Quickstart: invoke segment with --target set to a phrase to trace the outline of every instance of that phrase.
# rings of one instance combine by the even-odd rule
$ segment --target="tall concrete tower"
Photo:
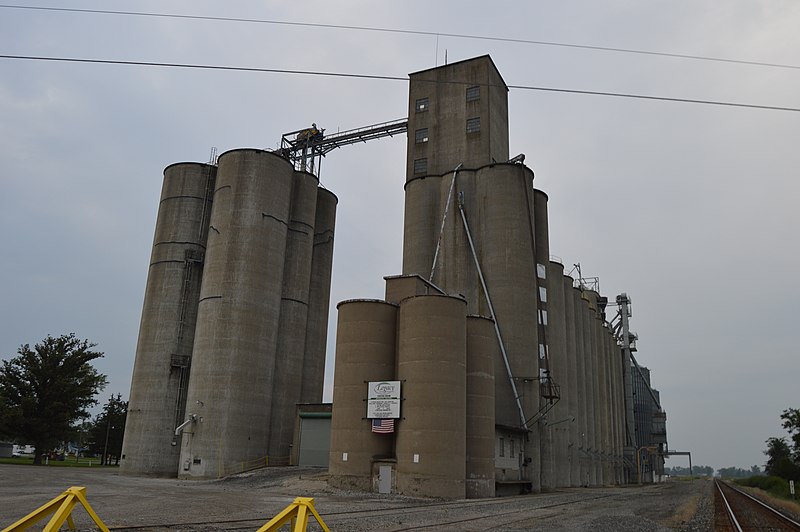
[[[410,74],[409,113],[403,264],[403,275],[419,275],[451,294],[461,294],[467,301],[467,314],[494,317],[502,354],[495,362],[495,422],[505,433],[498,437],[498,445],[509,445],[508,455],[517,456],[513,448],[519,448],[519,465],[514,469],[515,460],[510,460],[503,481],[525,480],[538,492],[541,478],[541,444],[538,424],[532,423],[540,408],[540,366],[546,368],[546,360],[538,356],[544,351],[539,290],[545,279],[536,273],[544,270],[548,261],[546,197],[533,189],[533,172],[524,165],[509,163],[507,87],[490,57],[486,56]],[[544,198],[537,214],[537,194]]]
[[[140,326],[122,453],[121,468],[122,473],[152,476],[175,476],[178,468],[179,450],[174,430],[183,421],[201,281],[203,269],[211,205],[217,167],[195,163],[177,163],[165,169]]]

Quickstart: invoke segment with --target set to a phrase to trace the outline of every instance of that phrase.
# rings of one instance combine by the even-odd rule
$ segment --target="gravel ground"
[[[704,532],[712,529],[713,516],[712,483],[708,481],[676,481],[655,485],[605,488],[575,488],[528,496],[464,501],[447,501],[347,492],[328,486],[326,472],[311,468],[272,468],[215,481],[181,481],[173,479],[132,478],[118,475],[115,469],[41,467],[0,465],[0,527],[6,526],[53,498],[72,485],[86,486],[88,501],[109,527],[141,526],[141,531],[167,530],[165,524],[184,523],[168,530],[199,532],[239,529],[255,530],[299,496],[314,497],[316,508],[331,529],[338,532],[386,530],[393,531],[429,529],[446,531],[495,530],[508,532],[522,530],[617,532],[658,531]],[[83,530],[91,530],[91,523],[83,509],[75,508],[76,525]]]

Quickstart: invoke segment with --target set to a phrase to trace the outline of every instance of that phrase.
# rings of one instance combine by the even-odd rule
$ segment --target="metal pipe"
[[[189,418],[175,429],[175,436],[178,436],[182,432],[185,427],[191,423],[196,422],[197,416],[194,414],[190,414]]]
[[[442,219],[442,221],[433,259],[429,280],[432,284],[433,280],[434,274],[442,239],[450,203],[456,180],[457,174],[463,163],[461,163],[454,169],[453,175],[446,202]]]
[[[507,374],[519,411],[522,427],[527,431],[528,427],[526,418],[514,380],[501,334],[489,293],[475,249],[473,241],[465,215],[463,208],[463,202],[459,199],[459,210],[466,233],[470,248],[478,273],[484,294],[486,298],[491,317],[494,323],[495,332],[497,337]]]

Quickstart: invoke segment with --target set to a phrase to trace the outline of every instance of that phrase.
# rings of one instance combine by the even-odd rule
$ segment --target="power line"
[[[653,51],[616,47],[610,47],[559,42],[479,35],[377,27],[286,21],[263,19],[196,15],[150,12],[91,9],[67,8],[39,6],[27,6],[0,4],[0,8],[92,14],[167,18],[193,20],[233,22],[334,29],[388,33],[455,38],[568,48],[620,53],[665,57],[694,60],[788,69],[800,69],[800,65],[743,60],[697,55]]]
[[[92,64],[158,67],[224,71],[287,74],[377,80],[400,81],[409,82],[408,76],[398,76],[351,73],[299,70],[221,65],[214,65],[141,61],[110,60],[83,58],[54,57],[0,54],[0,59],[24,60]],[[521,85],[507,85],[508,90],[524,90],[613,97],[709,105],[781,111],[800,112],[800,108],[707,100],[624,93]],[[430,81],[432,83],[474,84],[472,82],[450,81]]]

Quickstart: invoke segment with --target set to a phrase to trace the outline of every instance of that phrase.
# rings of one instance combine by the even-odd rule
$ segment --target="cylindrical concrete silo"
[[[597,379],[595,349],[592,332],[593,328],[595,310],[588,291],[584,290],[581,293],[583,320],[582,329],[582,337],[584,348],[585,371],[587,390],[587,429],[586,433],[589,458],[588,482],[590,486],[597,486],[599,463],[598,443],[597,390]]]
[[[588,332],[591,344],[592,383],[593,389],[592,394],[593,398],[594,426],[593,434],[594,450],[594,464],[596,479],[596,485],[603,485],[603,421],[602,372],[600,361],[600,352],[601,348],[598,335],[599,318],[596,305],[596,293],[590,290],[585,292],[589,297],[589,307]]]
[[[495,407],[494,394],[495,390],[494,361],[500,354],[493,323],[490,319],[478,316],[468,316],[466,326],[467,339],[466,344],[467,355],[466,372],[466,498],[481,498],[494,497],[495,493]]]
[[[536,260],[533,239],[533,171],[521,165],[498,164],[479,169],[476,179],[476,205],[466,212],[470,220],[477,218],[482,221],[473,233],[497,320],[526,420],[531,420],[539,410],[537,309]],[[517,427],[523,426],[517,402],[511,389],[505,364],[499,358],[495,364],[496,406],[496,424]],[[541,491],[540,437],[538,424],[528,425],[528,437],[524,447],[522,478],[530,481],[533,491]],[[485,315],[489,310],[481,307],[480,312]]]
[[[562,401],[566,400],[569,420],[568,427],[568,449],[570,486],[577,487],[581,485],[580,468],[580,450],[581,443],[578,417],[583,415],[579,408],[580,396],[578,374],[578,356],[576,342],[576,327],[574,311],[575,304],[573,294],[574,278],[564,275],[562,279],[564,302],[565,328],[565,348],[567,367],[567,375],[561,387]]]
[[[540,403],[551,403],[557,400],[550,383],[549,351],[548,282],[549,244],[549,234],[547,208],[548,196],[542,191],[535,188],[533,192],[534,210],[534,243],[536,262],[536,276],[537,291],[535,296],[538,313],[538,345],[537,349],[538,357],[538,370],[537,374],[538,390]],[[553,432],[540,424],[541,484],[542,490],[549,490],[555,488],[555,454],[553,436]]]
[[[469,224],[476,250],[480,250],[483,244],[481,235],[483,222],[480,209],[481,201],[494,201],[478,194],[477,181],[487,178],[485,173],[469,169],[464,169],[446,175],[441,178],[439,196],[440,200],[439,215],[440,219],[436,227],[437,249],[434,253],[436,257],[436,265],[432,283],[449,293],[462,295],[467,301],[467,312],[473,314],[488,315],[489,313],[475,264],[475,261],[460,212],[459,207],[463,208]]]
[[[605,329],[599,313],[595,322],[595,332],[597,345],[598,369],[600,419],[600,431],[601,443],[600,447],[601,453],[601,463],[602,479],[601,484],[608,485],[612,483],[610,479],[611,474],[610,459],[610,416],[609,405],[610,397],[607,379],[608,375],[607,361],[607,347],[605,335]]]
[[[405,185],[406,198],[405,203],[403,253],[403,274],[418,274],[425,279],[429,279],[435,249],[438,238],[441,221],[440,204],[440,185],[443,179],[439,176],[429,176],[410,180]]]
[[[213,166],[195,163],[181,163],[166,167],[145,294],[131,388],[120,470],[124,474],[174,477],[177,473],[180,448],[174,444],[174,430],[183,420],[203,264],[216,170]]]
[[[283,280],[274,374],[271,421],[268,450],[271,464],[288,464],[296,414],[295,405],[301,401],[306,336],[314,238],[314,231],[317,202],[318,179],[310,173],[295,171],[293,175]]]
[[[314,233],[314,244],[312,260],[305,348],[305,356],[303,366],[303,379],[300,401],[305,403],[322,401],[328,325],[336,211],[337,201],[336,195],[325,189],[318,189],[317,194]]]
[[[599,334],[599,314],[597,304],[599,296],[594,290],[588,290],[584,292],[588,297],[589,308],[587,326],[587,330],[591,347],[590,355],[592,375],[593,429],[593,472],[594,485],[600,486],[604,484],[603,473],[604,456],[603,439],[603,426],[604,422],[602,380],[602,369],[600,361],[601,344]]]
[[[397,468],[397,492],[408,495],[453,498],[465,498],[466,452],[466,304],[463,299],[447,296],[417,296],[401,301],[398,325],[398,378],[402,383],[402,420],[398,429],[396,444]]]
[[[589,435],[591,425],[589,409],[591,405],[590,389],[590,367],[587,361],[587,355],[584,334],[584,324],[587,318],[586,313],[585,303],[582,297],[582,291],[574,286],[571,291],[572,296],[575,327],[576,355],[576,368],[578,399],[576,420],[579,431],[579,464],[580,468],[579,485],[584,487],[590,485],[591,457]]]
[[[568,365],[566,347],[566,323],[563,279],[564,269],[563,265],[554,261],[548,261],[547,277],[548,281],[547,299],[548,319],[547,331],[549,367],[553,381],[559,386],[559,397],[546,417],[546,428],[550,433],[552,446],[553,480],[555,487],[568,487],[570,483],[570,473],[568,449],[570,418],[567,395]]]
[[[392,456],[394,436],[390,434],[377,434],[372,432],[370,422],[366,417],[367,382],[373,381],[395,380],[398,306],[383,301],[365,300],[352,300],[339,303],[336,346],[335,382],[332,413],[329,472],[331,484],[341,488],[372,491],[373,461],[377,459],[386,459]]]
[[[214,478],[240,470],[246,464],[266,460],[273,392],[273,379],[280,312],[293,173],[292,164],[274,153],[250,149],[228,151],[220,156],[197,323],[186,414],[194,414],[197,420],[184,429],[179,476],[190,478]]]

